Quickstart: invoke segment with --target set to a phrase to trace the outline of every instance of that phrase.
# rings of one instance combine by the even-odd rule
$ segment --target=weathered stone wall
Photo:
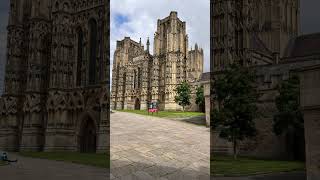
[[[320,179],[320,140],[319,142],[320,134],[320,93],[319,95],[320,89],[320,66],[316,66],[318,67],[313,67],[307,68],[302,71],[300,75],[301,79],[301,97],[300,95],[301,101],[301,105],[303,109],[304,117],[305,132],[306,154],[306,160],[307,176],[308,180],[316,180]]]

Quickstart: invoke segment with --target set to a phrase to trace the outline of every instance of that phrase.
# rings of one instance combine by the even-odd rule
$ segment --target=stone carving
[[[92,1],[58,0],[27,1],[17,0],[11,2],[11,7],[8,28],[8,57],[5,76],[5,88],[4,95],[0,99],[0,124],[12,124],[0,130],[0,149],[17,150],[50,151],[60,150],[75,151],[82,151],[96,149],[100,151],[105,151],[107,147],[105,142],[98,142],[95,147],[86,148],[90,143],[81,141],[86,135],[81,123],[93,122],[96,133],[100,128],[104,132],[108,118],[99,116],[101,112],[100,106],[107,104],[108,98],[101,102],[100,94],[107,96],[108,92],[105,87],[109,81],[109,38],[107,32],[109,32],[109,13],[109,2],[97,0]],[[106,139],[106,133],[97,133],[97,139]],[[18,128],[17,124],[21,124],[22,129]],[[97,39],[91,39],[94,35]],[[101,117],[105,121],[100,121]]]

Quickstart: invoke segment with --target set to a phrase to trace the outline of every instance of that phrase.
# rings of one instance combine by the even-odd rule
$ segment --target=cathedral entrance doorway
[[[80,138],[80,152],[85,153],[95,153],[96,151],[96,128],[94,122],[91,118],[87,118],[87,119],[83,121],[83,123],[81,127]]]
[[[140,110],[140,99],[138,98],[136,98],[135,103],[135,110]]]

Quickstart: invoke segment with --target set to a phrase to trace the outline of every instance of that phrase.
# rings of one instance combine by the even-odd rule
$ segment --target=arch
[[[82,125],[81,127],[80,138],[80,152],[87,153],[92,153],[96,152],[96,136],[97,138],[96,128],[92,119],[88,118],[90,119],[85,120]]]
[[[140,110],[140,109],[141,105],[140,107],[141,102],[140,104],[140,99],[138,98],[136,98],[135,103],[135,110]]]
[[[95,120],[88,114],[86,114],[81,117],[81,119],[79,129],[79,135],[78,144],[79,152],[86,153],[94,153],[96,152],[97,142],[97,130],[98,128]]]
[[[89,49],[90,53],[89,62],[89,85],[92,85],[96,83],[96,68],[97,50],[97,42],[98,38],[97,25],[97,21],[93,18],[89,20],[90,44]]]
[[[81,73],[83,57],[83,32],[81,28],[78,28],[78,46],[77,51],[78,49],[77,60],[77,67],[76,82],[76,86],[81,86],[81,81],[82,81],[81,77]]]

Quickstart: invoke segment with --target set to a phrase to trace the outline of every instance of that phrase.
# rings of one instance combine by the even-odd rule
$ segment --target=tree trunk
[[[234,160],[237,160],[237,152],[238,154],[237,149],[237,141],[235,137],[233,137],[233,152]]]

